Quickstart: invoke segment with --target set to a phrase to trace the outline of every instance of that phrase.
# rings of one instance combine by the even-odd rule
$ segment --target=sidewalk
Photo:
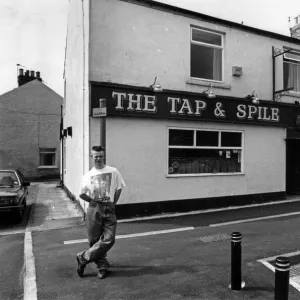
[[[83,214],[82,210],[78,206],[78,204],[74,202],[68,197],[63,189],[59,186],[59,182],[52,181],[50,182],[34,182],[30,184],[38,187],[37,195],[35,203],[33,203],[33,207],[29,218],[28,225],[31,231],[36,231],[83,225],[84,223],[83,218]]]

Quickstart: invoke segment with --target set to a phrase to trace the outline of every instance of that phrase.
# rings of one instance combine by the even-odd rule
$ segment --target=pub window
[[[168,128],[169,135],[168,154],[168,175],[182,175],[217,174],[221,174],[242,173],[243,136],[243,132],[239,131],[211,130],[183,129]]]
[[[223,35],[218,33],[208,31],[196,28],[191,28],[191,58],[190,63],[191,77],[196,78],[217,81],[222,81],[223,50]]]
[[[40,148],[40,153],[39,151],[40,157],[40,166],[45,166],[47,167],[52,166],[56,166],[56,148]]]
[[[283,75],[284,89],[291,87],[294,87],[293,91],[300,91],[300,50],[299,52],[295,51],[291,51],[284,54],[283,61]]]

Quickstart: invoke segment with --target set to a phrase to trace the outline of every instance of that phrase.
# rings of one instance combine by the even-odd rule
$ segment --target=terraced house
[[[60,133],[61,109],[63,98],[43,83],[40,72],[18,69],[18,87],[0,96],[0,169],[19,169],[27,179],[41,179],[60,178]]]
[[[78,199],[81,176],[92,167],[89,154],[91,146],[100,144],[105,146],[107,164],[118,167],[126,182],[127,186],[117,207],[119,217],[199,209],[285,199],[288,193],[300,193],[300,161],[298,153],[300,149],[300,39],[274,33],[149,0],[70,0],[65,69],[64,128],[72,128],[72,136],[64,137],[64,186],[71,196]]]

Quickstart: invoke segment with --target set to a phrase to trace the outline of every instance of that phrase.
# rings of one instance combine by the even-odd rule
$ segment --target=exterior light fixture
[[[210,87],[202,93],[205,94],[207,98],[215,98],[216,96],[212,89],[212,84],[210,84]]]
[[[151,89],[152,88],[154,92],[162,92],[163,90],[160,84],[157,76],[156,75],[155,80],[153,85],[151,85]]]
[[[252,93],[252,94],[247,95],[246,98],[252,101],[253,104],[259,104],[260,100],[254,90]]]

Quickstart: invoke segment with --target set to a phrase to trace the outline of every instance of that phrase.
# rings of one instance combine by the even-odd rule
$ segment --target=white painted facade
[[[91,167],[89,156],[91,146],[99,144],[101,131],[99,118],[92,118],[90,108],[90,82],[121,84],[139,87],[150,87],[157,75],[163,88],[169,90],[202,93],[212,81],[197,80],[190,77],[190,46],[191,26],[212,30],[224,34],[223,82],[213,82],[214,92],[219,95],[243,98],[254,90],[261,100],[272,100],[272,47],[281,49],[285,46],[300,50],[300,42],[285,40],[273,35],[241,25],[233,26],[216,19],[193,15],[183,11],[171,10],[169,6],[162,8],[154,5],[150,7],[145,1],[98,0],[82,1],[70,0],[68,31],[65,70],[66,85],[64,127],[73,126],[73,137],[66,138],[66,169],[64,181],[65,186],[77,200],[81,176]],[[285,142],[286,128],[278,127],[212,122],[166,120],[118,117],[107,117],[106,128],[106,150],[107,164],[118,167],[127,185],[122,194],[120,203],[141,203],[171,200],[191,199],[278,192],[285,191],[286,147]],[[239,130],[243,131],[243,173],[232,175],[205,175],[171,178],[167,176],[167,149],[167,127]],[[275,59],[275,91],[283,88],[282,74],[283,70],[282,55]],[[280,102],[293,103],[300,98],[300,93],[293,92],[281,98]],[[232,76],[232,66],[239,66],[243,68],[242,77]]]

